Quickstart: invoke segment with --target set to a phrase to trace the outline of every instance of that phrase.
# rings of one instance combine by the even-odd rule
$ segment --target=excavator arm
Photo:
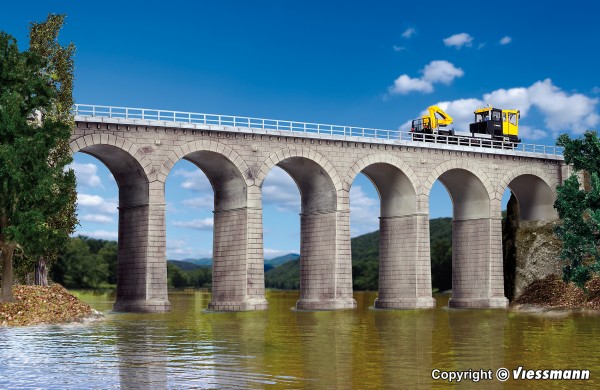
[[[453,123],[453,118],[438,106],[435,105],[428,107],[427,112],[428,110],[428,115],[423,115],[423,119],[429,118],[429,124],[430,122],[433,129],[437,129],[441,126],[445,127]]]

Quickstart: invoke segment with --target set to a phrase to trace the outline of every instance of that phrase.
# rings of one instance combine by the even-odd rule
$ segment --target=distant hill
[[[184,262],[190,263],[201,266],[212,265],[212,258],[202,258],[198,259],[188,258],[186,259],[180,260]]]
[[[378,289],[379,251],[379,230],[356,237],[351,239],[352,260],[353,290],[369,290],[374,291]],[[443,291],[451,288],[451,261],[452,257],[451,244],[451,218],[438,218],[430,220],[430,242],[432,262],[432,283],[433,287]],[[265,270],[265,283],[267,288],[288,289],[299,289],[300,269],[299,260],[293,260],[275,268]]]
[[[290,261],[298,260],[300,258],[300,254],[290,253],[288,254],[270,259],[265,259],[265,264],[267,265],[271,265],[272,267],[276,267],[281,265]]]
[[[265,268],[271,269],[287,262],[299,259],[300,255],[293,253],[288,254],[270,259],[265,259]],[[212,258],[202,258],[198,259],[188,258],[181,260],[168,260],[171,262],[178,262],[190,264],[198,266],[212,266]],[[189,270],[186,268],[178,267],[184,270]],[[187,265],[183,265],[183,267],[188,267]],[[190,270],[195,268],[189,268]]]
[[[172,260],[168,260],[168,263],[176,266],[180,269],[184,271],[192,271],[201,268],[202,266],[192,263],[185,261]]]
[[[300,260],[296,259],[285,263],[277,267],[271,269],[265,272],[265,284],[267,288],[271,288],[289,290],[298,290],[300,281]]]

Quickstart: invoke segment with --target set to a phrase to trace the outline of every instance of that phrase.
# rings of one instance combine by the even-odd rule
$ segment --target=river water
[[[376,293],[355,292],[358,309],[346,311],[302,312],[291,309],[298,298],[298,292],[268,292],[269,310],[265,312],[213,313],[204,311],[210,300],[210,292],[171,292],[172,312],[164,314],[123,314],[110,312],[114,296],[107,293],[78,292],[78,296],[107,315],[105,320],[85,324],[20,328],[0,328],[0,388],[226,388],[246,388],[379,389],[446,388],[450,382],[432,379],[432,370],[449,371],[516,369],[590,369],[590,381],[531,381],[510,379],[504,383],[497,380],[462,381],[458,388],[563,388],[570,386],[600,387],[600,316],[591,314],[541,313],[525,313],[506,310],[455,310],[446,308],[448,295],[437,295],[438,308],[430,310],[385,311],[371,309]]]

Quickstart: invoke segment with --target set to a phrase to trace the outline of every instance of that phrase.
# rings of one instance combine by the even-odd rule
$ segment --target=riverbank
[[[63,287],[59,284],[54,284],[46,287],[40,286],[17,285],[13,287],[13,293],[16,301],[11,303],[0,303],[0,326],[24,326],[42,324],[54,324],[63,323],[80,322],[88,318],[96,317],[98,318],[103,315],[71,294]]]
[[[555,309],[585,309],[600,310],[600,277],[594,278],[585,285],[589,293],[586,294],[580,289],[572,283],[565,283],[559,275],[551,274],[542,279],[534,281],[528,285],[514,303],[518,307],[524,307],[534,306]]]

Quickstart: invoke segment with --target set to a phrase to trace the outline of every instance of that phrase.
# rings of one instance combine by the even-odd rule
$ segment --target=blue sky
[[[28,1],[2,5],[0,29],[14,35],[23,49],[27,47],[27,26],[30,21],[43,20],[49,12],[68,14],[67,23],[61,34],[62,43],[72,41],[77,45],[75,96],[78,103],[165,109],[351,125],[391,129],[402,128],[431,104],[439,104],[455,118],[455,129],[465,128],[476,106],[489,103],[505,108],[518,108],[522,111],[521,136],[525,142],[552,145],[558,133],[579,134],[589,128],[599,128],[600,77],[597,72],[598,5],[589,2],[547,3],[506,2],[480,5],[439,2],[380,2],[274,1],[122,2]],[[179,162],[166,181],[168,258],[210,257],[212,246],[212,194],[206,177],[190,163]],[[80,233],[113,240],[117,233],[117,186],[107,169],[92,157],[77,153],[74,164],[78,177]],[[270,257],[299,250],[299,192],[287,174],[274,169],[263,187],[265,255]],[[358,177],[351,190],[351,227],[353,236],[377,229],[378,202],[376,190],[365,177]],[[438,182],[431,193],[431,217],[452,216],[451,200]]]

